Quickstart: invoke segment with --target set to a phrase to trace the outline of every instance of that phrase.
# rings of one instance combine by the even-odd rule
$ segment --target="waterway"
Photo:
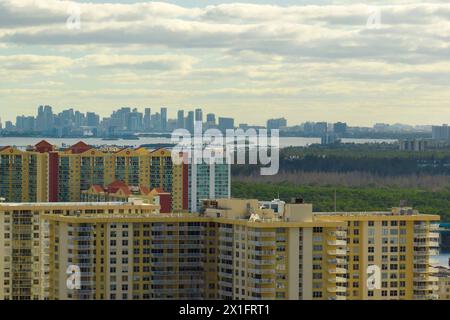
[[[161,137],[141,137],[136,140],[128,140],[122,139],[110,141],[111,140],[103,140],[100,138],[91,138],[87,137],[85,138],[44,138],[51,144],[59,146],[70,146],[81,140],[92,146],[107,145],[128,146],[137,147],[146,144],[156,145],[161,144],[171,144],[171,138]],[[291,147],[304,147],[313,144],[320,143],[321,139],[320,138],[300,137],[280,137],[280,148]],[[24,148],[30,145],[34,145],[44,139],[43,138],[27,137],[0,137],[0,146],[15,146],[20,148]],[[393,143],[397,140],[385,139],[342,139],[342,143],[353,143],[357,144],[372,143]]]

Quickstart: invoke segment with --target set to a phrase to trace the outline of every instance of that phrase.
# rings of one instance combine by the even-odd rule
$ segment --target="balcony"
[[[253,260],[248,260],[248,263],[254,265],[267,266],[271,266],[275,264],[275,260],[257,260],[251,259]]]
[[[414,300],[437,300],[439,299],[439,295],[437,294],[427,294],[425,295],[414,295]]]
[[[429,226],[429,230],[432,231],[439,231],[439,224],[430,224]]]
[[[220,287],[224,287],[231,288],[233,287],[233,284],[231,283],[226,282],[222,281],[219,281],[218,284]]]
[[[262,247],[270,247],[275,246],[275,241],[261,241],[249,240],[248,242],[250,245]]]
[[[227,237],[229,236],[220,236],[219,239],[219,241],[227,243],[232,243],[233,241],[233,237],[231,236]]]
[[[439,286],[437,285],[428,285],[422,286],[418,285],[414,285],[414,290],[419,291],[435,291],[439,290]]]
[[[254,274],[266,275],[271,274],[275,274],[275,270],[273,269],[264,269],[250,268],[249,267],[248,272]],[[231,277],[234,275],[232,274],[228,275]]]
[[[332,246],[346,246],[347,244],[348,243],[344,240],[331,240],[326,242],[329,244],[327,245]]]
[[[266,285],[274,284],[275,283],[275,279],[261,279],[249,278],[248,281],[250,283],[252,283]]]
[[[265,288],[260,288],[252,287],[254,288],[250,288],[250,291],[257,293],[275,293],[275,288],[271,287]]]
[[[347,300],[346,297],[347,296],[335,295],[337,296],[333,296],[328,299],[331,300],[335,300],[340,301]]]
[[[435,273],[439,272],[439,269],[435,267],[428,267],[428,273]]]
[[[432,259],[428,257],[424,257],[423,256],[419,257],[414,257],[413,262],[414,260],[414,264],[423,264],[427,265],[432,264],[437,264],[439,261],[436,259]]]
[[[345,289],[347,288],[342,286],[337,286],[335,287],[328,287],[327,290],[329,293],[344,293],[348,290]]]
[[[428,244],[429,247],[435,248],[439,248],[439,242],[437,241],[429,241]]]
[[[423,223],[422,224],[418,224],[414,225],[414,230],[419,231],[427,231],[429,229],[427,224]]]
[[[416,251],[414,251],[414,256],[426,256],[435,255],[439,255],[439,251],[437,250],[431,249],[433,250]]]
[[[233,274],[231,271],[230,273],[224,272],[218,272],[218,276],[224,278],[231,278],[229,279],[233,278]]]
[[[440,236],[439,233],[433,232],[420,232],[422,233],[418,233],[414,234],[415,239],[416,238],[425,239],[429,238],[430,239],[439,239]]]
[[[331,283],[344,283],[348,282],[348,279],[343,277],[336,276],[336,277],[329,278],[328,281]]]
[[[420,277],[416,277],[414,278],[414,282],[424,282],[422,283],[429,282],[438,282],[439,280],[439,278],[438,277],[430,276],[424,276]]]
[[[338,249],[334,250],[329,250],[327,251],[328,255],[345,256],[347,254],[346,250]]]
[[[347,269],[341,268],[332,268],[327,271],[331,274],[345,274],[347,273]]]
[[[345,231],[331,231],[327,234],[332,237],[346,238],[347,236],[347,232]]]
[[[335,258],[333,259],[328,259],[328,263],[331,264],[343,265],[347,265],[348,263],[346,259],[339,258]]]
[[[247,233],[249,234],[247,235],[254,237],[260,237],[275,238],[276,234],[275,232],[259,232],[251,231]]]

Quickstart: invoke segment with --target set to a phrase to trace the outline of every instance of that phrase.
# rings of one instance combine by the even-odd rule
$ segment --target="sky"
[[[35,115],[38,105],[50,105],[58,112],[67,108],[96,112],[105,117],[119,107],[154,108],[169,107],[169,116],[174,117],[177,109],[191,110],[199,107],[208,112],[236,118],[239,123],[262,124],[269,118],[286,117],[290,126],[306,121],[346,121],[351,125],[371,125],[378,122],[420,124],[450,123],[450,3],[443,1],[412,1],[252,0],[233,1],[179,0],[159,2],[128,0],[114,1],[0,0],[0,116],[2,121],[15,119],[16,115]]]

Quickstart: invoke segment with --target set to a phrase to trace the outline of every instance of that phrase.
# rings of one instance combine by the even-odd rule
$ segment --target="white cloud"
[[[417,112],[416,119],[420,120],[418,106],[429,105],[430,110],[448,109],[449,95],[443,92],[450,83],[450,4],[444,1],[435,4],[398,1],[375,1],[369,5],[348,1],[334,1],[333,5],[306,5],[288,6],[235,3],[189,8],[161,2],[126,4],[79,3],[81,14],[81,30],[68,30],[66,23],[73,2],[50,0],[0,0],[0,73],[3,79],[1,83],[8,103],[14,104],[19,94],[21,102],[42,99],[76,105],[76,101],[65,97],[94,102],[110,109],[116,107],[116,99],[138,103],[149,100],[153,102],[197,105],[201,102],[224,111],[228,102],[236,117],[243,116],[241,104],[257,110],[257,106],[273,103],[282,110],[290,110],[286,117],[300,118],[296,103],[312,114],[310,106],[325,113],[336,105],[348,106],[348,116],[353,117],[358,103],[368,109],[371,102],[382,115],[393,105],[404,111],[407,104]],[[379,29],[368,29],[366,25],[371,5],[380,5],[381,25]],[[246,121],[261,121],[275,111],[274,106],[261,113],[252,113]],[[55,90],[47,90],[46,83]]]

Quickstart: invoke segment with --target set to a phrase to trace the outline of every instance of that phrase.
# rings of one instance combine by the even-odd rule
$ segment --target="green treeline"
[[[293,147],[282,149],[280,153],[280,167],[281,171],[288,172],[303,171],[301,172],[335,172],[339,173],[350,172],[364,172],[384,176],[399,176],[415,174],[436,175],[450,175],[450,150],[432,150],[424,152],[413,152],[399,151],[398,146],[390,144],[343,144],[345,145],[325,146],[315,145],[307,147]],[[237,165],[233,167],[233,175],[253,175],[258,174],[259,170],[258,166]]]
[[[301,186],[286,182],[277,183],[232,182],[232,196],[238,198],[254,198],[262,200],[271,200],[278,197],[283,200],[288,201],[293,197],[302,196],[307,203],[312,203],[315,211],[334,211],[334,195],[336,189],[337,201],[337,211],[371,211],[375,210],[386,211],[393,207],[398,206],[401,200],[406,200],[408,204],[423,213],[434,214],[440,214],[443,221],[450,221],[450,189],[435,192],[417,189],[391,188],[361,188],[322,186]]]

